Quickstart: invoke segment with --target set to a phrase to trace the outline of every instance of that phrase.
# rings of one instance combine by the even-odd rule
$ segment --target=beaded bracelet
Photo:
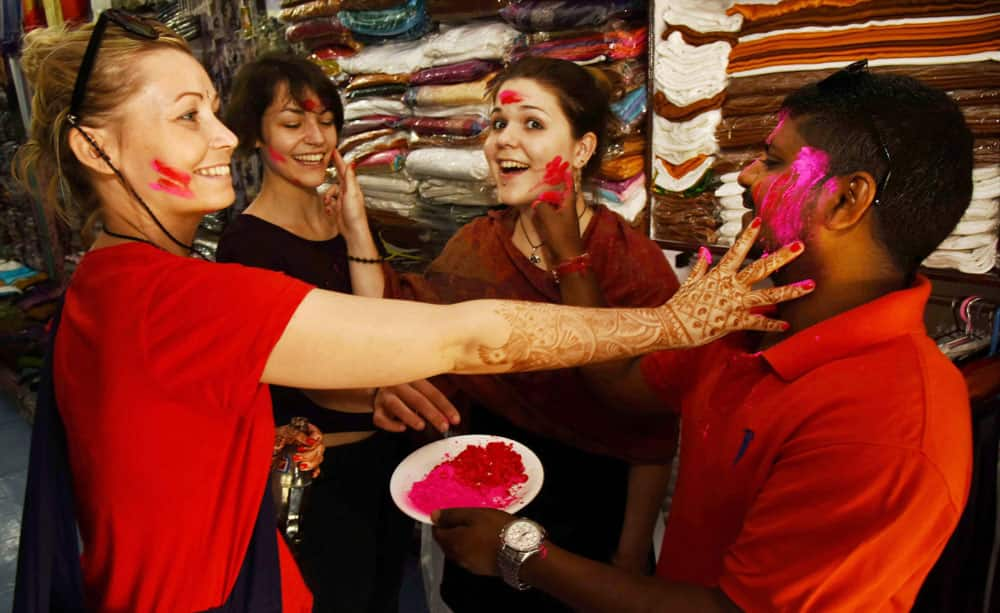
[[[589,252],[588,251],[569,259],[555,266],[551,271],[554,281],[559,285],[560,278],[569,274],[585,272],[591,269],[591,258]]]
[[[347,256],[347,260],[354,262],[368,264],[378,264],[383,262],[384,258],[380,257],[372,258],[366,258],[353,256],[349,254]]]

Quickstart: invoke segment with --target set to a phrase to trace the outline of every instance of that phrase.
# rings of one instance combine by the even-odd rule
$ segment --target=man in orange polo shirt
[[[734,335],[697,350],[657,353],[638,360],[589,368],[596,390],[635,410],[677,409],[683,416],[680,473],[655,578],[637,576],[579,557],[545,541],[539,527],[492,510],[453,509],[439,512],[435,534],[447,554],[476,573],[501,574],[511,584],[543,589],[577,609],[608,611],[908,611],[922,583],[956,525],[966,500],[971,472],[971,432],[967,392],[961,376],[925,333],[922,315],[931,284],[916,272],[921,261],[950,233],[968,205],[971,193],[972,137],[958,108],[947,96],[906,77],[870,74],[861,62],[789,95],[764,153],[740,173],[748,204],[762,220],[761,245],[766,251],[801,240],[805,254],[775,275],[775,283],[816,283],[814,293],[778,308],[791,329],[779,335]],[[566,276],[580,305],[597,302],[592,274]],[[553,232],[554,250],[573,255],[570,233]]]

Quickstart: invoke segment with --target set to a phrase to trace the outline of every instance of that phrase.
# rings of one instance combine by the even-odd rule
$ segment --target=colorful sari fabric
[[[567,443],[582,450],[634,462],[666,462],[673,457],[677,424],[673,413],[641,418],[600,402],[577,368],[560,370],[513,374],[439,377],[435,382],[461,405],[461,397],[470,398],[520,428]],[[406,274],[391,279],[387,292],[393,297],[436,303],[452,303],[471,299],[494,298],[561,303],[560,291],[549,273],[533,265],[511,242],[518,212],[506,207],[465,225],[448,243],[439,257],[433,261],[423,275]],[[606,300],[610,306],[652,307],[663,303],[677,290],[678,281],[657,245],[629,227],[626,221],[603,206],[597,206],[583,239]]]

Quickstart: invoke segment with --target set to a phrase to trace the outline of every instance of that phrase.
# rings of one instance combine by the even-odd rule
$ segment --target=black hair
[[[234,79],[231,95],[223,115],[224,121],[240,140],[236,152],[243,154],[252,153],[261,135],[261,121],[268,107],[272,104],[279,84],[287,83],[289,94],[301,104],[305,101],[307,91],[312,90],[326,109],[333,112],[338,133],[344,124],[343,109],[338,89],[317,65],[305,59],[283,53],[269,53],[261,56],[240,68]]]
[[[568,119],[574,136],[578,140],[590,131],[597,136],[597,145],[582,174],[589,177],[600,165],[610,111],[609,103],[610,85],[602,74],[580,67],[571,61],[535,56],[529,56],[513,63],[491,81],[488,90],[489,99],[494,99],[505,81],[521,78],[536,81],[557,98],[561,109]]]
[[[879,187],[873,208],[875,237],[891,256],[893,264],[904,273],[911,274],[954,228],[969,205],[972,189],[973,137],[958,106],[948,95],[907,76],[871,73],[862,69],[841,71],[823,81],[805,86],[787,97],[781,108],[798,121],[800,133],[806,142],[830,155],[830,174],[836,176],[860,171],[869,172]]]

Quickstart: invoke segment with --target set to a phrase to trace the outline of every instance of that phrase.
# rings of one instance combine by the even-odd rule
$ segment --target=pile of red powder
[[[409,500],[417,510],[429,515],[437,509],[457,507],[480,507],[505,508],[517,498],[511,491],[513,487],[528,480],[521,456],[514,451],[510,443],[492,442],[485,445],[469,445],[460,454],[437,465],[421,480],[414,483],[409,493]]]

